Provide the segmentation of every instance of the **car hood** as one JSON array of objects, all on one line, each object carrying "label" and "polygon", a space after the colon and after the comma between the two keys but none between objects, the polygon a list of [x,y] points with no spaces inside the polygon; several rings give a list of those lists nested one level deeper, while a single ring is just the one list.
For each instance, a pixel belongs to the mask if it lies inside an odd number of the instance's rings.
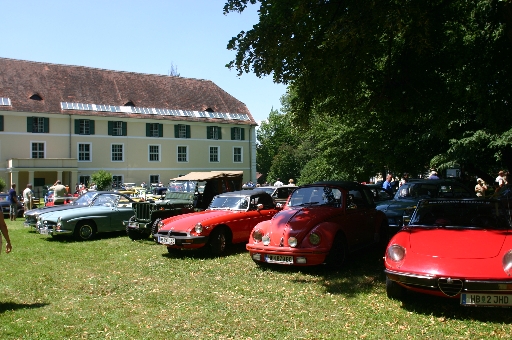
[{"label": "car hood", "polygon": [[270,238],[275,244],[270,245],[279,245],[279,241],[281,237],[287,238],[292,236],[300,240],[313,228],[319,223],[327,220],[332,216],[333,216],[342,212],[339,208],[327,207],[307,207],[297,209],[293,208],[283,210],[276,214],[270,221],[269,228],[266,232],[274,236]]},{"label": "car hood", "polygon": [[66,205],[62,205],[43,207],[39,208],[30,210],[26,212],[25,211],[25,216],[29,216],[37,214],[38,215],[58,211],[70,209],[84,207],[84,206],[65,204]]},{"label": "car hood", "polygon": [[444,228],[430,229],[411,228],[409,239],[410,251],[417,254],[440,258],[461,259],[479,259],[496,257],[500,252],[509,231],[503,230],[448,229]]},{"label": "car hood", "polygon": [[159,230],[169,231],[167,230],[181,231],[185,231],[189,230],[194,227],[197,223],[201,223],[204,226],[214,223],[225,222],[240,215],[245,213],[245,211],[216,210],[215,210],[209,210],[205,211],[180,215],[173,217],[167,219],[163,221],[165,225]]}]

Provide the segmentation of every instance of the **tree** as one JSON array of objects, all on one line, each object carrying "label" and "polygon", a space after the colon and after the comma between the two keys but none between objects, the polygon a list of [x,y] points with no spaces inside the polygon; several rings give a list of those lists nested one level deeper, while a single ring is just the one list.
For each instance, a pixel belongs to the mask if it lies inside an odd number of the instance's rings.
[{"label": "tree", "polygon": [[[224,12],[242,12],[247,5],[259,3],[259,22],[246,32],[241,32],[228,43],[228,49],[236,51],[236,58],[227,65],[241,73],[253,72],[258,76],[272,75],[274,80],[288,85],[295,92],[290,102],[292,118],[297,125],[308,126],[318,122],[313,116],[338,119],[345,128],[344,138],[352,141],[370,166],[408,171],[446,164],[445,160],[461,163],[475,171],[488,172],[490,157],[475,157],[478,153],[494,157],[493,168],[500,167],[512,169],[512,128],[512,62],[512,0],[399,1],[395,0],[380,1],[360,0],[339,1],[293,0],[229,0],[224,7]],[[479,152],[471,157],[472,140],[478,140]]]},{"label": "tree", "polygon": [[100,170],[90,175],[91,176],[91,180],[97,185],[97,189],[100,190],[107,190],[112,185],[113,179],[112,175],[111,173],[104,170]]},{"label": "tree", "polygon": [[4,178],[0,178],[0,192],[3,192],[5,190],[6,186],[6,184],[4,180],[2,179]]}]

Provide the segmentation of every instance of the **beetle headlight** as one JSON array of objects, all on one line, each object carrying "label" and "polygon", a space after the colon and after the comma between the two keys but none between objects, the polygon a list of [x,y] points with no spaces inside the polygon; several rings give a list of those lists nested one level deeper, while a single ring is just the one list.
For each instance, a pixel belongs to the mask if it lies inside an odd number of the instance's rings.
[{"label": "beetle headlight", "polygon": [[270,239],[269,235],[266,235],[262,237],[262,243],[266,246],[270,244]]},{"label": "beetle headlight", "polygon": [[394,244],[387,248],[387,255],[390,260],[397,262],[399,262],[403,260],[406,254],[405,248],[397,244]]},{"label": "beetle headlight", "polygon": [[313,245],[318,245],[320,243],[321,239],[320,235],[317,235],[319,234],[313,232],[313,233],[310,234],[309,239],[310,243]]},{"label": "beetle headlight", "polygon": [[160,229],[164,226],[164,224],[162,220],[160,220],[157,224],[157,228]]},{"label": "beetle headlight", "polygon": [[297,239],[295,237],[291,237],[288,239],[288,243],[290,247],[296,247],[297,245]]},{"label": "beetle headlight", "polygon": [[509,276],[512,274],[512,250],[510,250],[503,256],[502,261],[503,268],[506,274]]},{"label": "beetle headlight", "polygon": [[197,223],[195,226],[195,231],[198,235],[199,234],[203,231],[203,227],[201,223]]},{"label": "beetle headlight", "polygon": [[255,242],[261,242],[263,237],[263,235],[261,231],[262,230],[257,229],[253,231],[253,235],[252,236]]}]

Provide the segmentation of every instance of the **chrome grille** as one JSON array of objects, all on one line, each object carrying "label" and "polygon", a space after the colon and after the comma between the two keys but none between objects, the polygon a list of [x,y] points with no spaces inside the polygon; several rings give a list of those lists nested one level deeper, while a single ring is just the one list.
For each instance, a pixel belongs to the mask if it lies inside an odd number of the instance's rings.
[{"label": "chrome grille", "polygon": [[137,203],[133,203],[132,206],[135,213],[136,219],[140,221],[140,220],[144,220],[149,221],[151,217],[151,214],[153,209],[151,209],[151,203],[147,202],[139,202]]},{"label": "chrome grille", "polygon": [[450,297],[456,296],[462,290],[463,284],[462,280],[458,279],[444,278],[439,278],[438,281],[438,286],[441,291],[446,295]]}]

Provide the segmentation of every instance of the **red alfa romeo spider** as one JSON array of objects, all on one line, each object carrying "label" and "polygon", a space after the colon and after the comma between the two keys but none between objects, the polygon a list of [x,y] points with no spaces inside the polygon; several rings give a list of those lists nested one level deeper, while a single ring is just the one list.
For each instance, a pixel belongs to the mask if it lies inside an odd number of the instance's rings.
[{"label": "red alfa romeo spider", "polygon": [[462,306],[512,306],[512,239],[510,219],[505,210],[500,208],[499,202],[481,199],[431,199],[420,201],[409,223],[390,240],[385,255],[386,288],[388,297],[396,299],[403,298],[408,290],[429,294],[459,299]]}]

